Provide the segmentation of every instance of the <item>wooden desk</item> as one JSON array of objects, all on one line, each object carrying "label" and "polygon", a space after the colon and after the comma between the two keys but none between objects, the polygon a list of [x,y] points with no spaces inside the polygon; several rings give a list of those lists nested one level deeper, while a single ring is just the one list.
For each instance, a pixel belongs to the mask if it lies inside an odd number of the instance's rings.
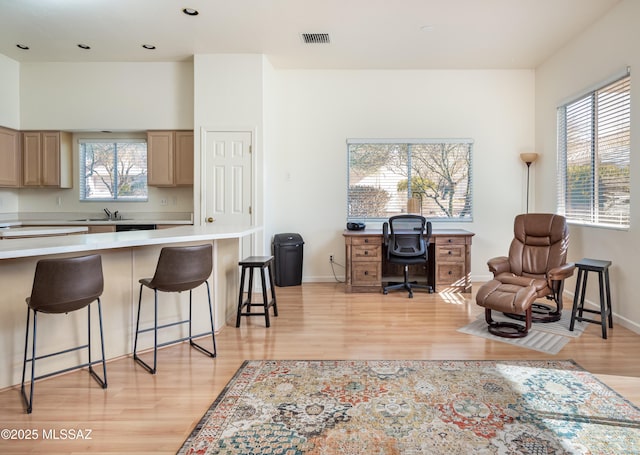
[{"label": "wooden desk", "polygon": [[[429,259],[423,275],[436,292],[449,291],[471,293],[470,275],[472,232],[460,229],[434,229],[432,235],[428,251]],[[346,292],[380,292],[387,268],[385,262],[386,253],[384,249],[382,230],[366,230],[360,231],[344,231],[345,245]]]}]

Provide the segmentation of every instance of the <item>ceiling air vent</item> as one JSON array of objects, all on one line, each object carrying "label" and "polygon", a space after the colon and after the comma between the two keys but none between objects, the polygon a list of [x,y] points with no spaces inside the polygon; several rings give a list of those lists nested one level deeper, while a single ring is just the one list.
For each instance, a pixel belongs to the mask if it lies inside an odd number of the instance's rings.
[{"label": "ceiling air vent", "polygon": [[330,44],[330,38],[328,33],[301,33],[301,38],[304,44]]}]

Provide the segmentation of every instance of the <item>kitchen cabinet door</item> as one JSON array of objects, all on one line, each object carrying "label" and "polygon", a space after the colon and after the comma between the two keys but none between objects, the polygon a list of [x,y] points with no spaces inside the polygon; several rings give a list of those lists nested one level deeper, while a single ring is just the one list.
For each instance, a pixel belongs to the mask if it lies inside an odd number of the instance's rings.
[{"label": "kitchen cabinet door", "polygon": [[19,131],[6,128],[0,126],[0,187],[19,187],[21,183],[21,136]]},{"label": "kitchen cabinet door", "polygon": [[44,187],[72,188],[72,164],[71,133],[56,131],[27,131],[22,133],[23,151],[23,187]]},{"label": "kitchen cabinet door", "polygon": [[149,131],[147,134],[147,151],[148,183],[149,186],[174,186],[174,131]]},{"label": "kitchen cabinet door", "polygon": [[193,166],[194,140],[193,131],[147,131],[148,182],[148,186],[154,186],[165,187],[193,185]]}]

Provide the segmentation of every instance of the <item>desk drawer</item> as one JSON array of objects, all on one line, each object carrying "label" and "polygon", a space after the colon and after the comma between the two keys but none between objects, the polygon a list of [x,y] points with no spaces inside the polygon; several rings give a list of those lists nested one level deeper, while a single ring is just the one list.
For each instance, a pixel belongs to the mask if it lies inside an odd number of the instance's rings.
[{"label": "desk drawer", "polygon": [[454,236],[450,237],[446,236],[439,236],[435,237],[435,242],[438,246],[443,245],[463,245],[467,243],[467,239],[464,237]]},{"label": "desk drawer", "polygon": [[448,285],[464,286],[466,282],[465,271],[465,262],[453,263],[442,263],[438,263],[437,269],[436,284],[437,286]]},{"label": "desk drawer", "polygon": [[365,245],[382,246],[382,238],[379,236],[354,236],[351,241],[351,245]]},{"label": "desk drawer", "polygon": [[381,256],[381,246],[379,245],[363,244],[359,245],[355,244],[356,245],[352,245],[352,261],[357,262],[368,261],[375,262],[379,263]]},{"label": "desk drawer", "polygon": [[361,262],[352,264],[352,284],[355,286],[381,286],[381,264],[378,260],[377,262]]},{"label": "desk drawer", "polygon": [[442,245],[436,244],[436,261],[438,262],[443,261],[456,262],[465,260],[466,248],[464,244],[460,245],[461,244],[446,244]]}]

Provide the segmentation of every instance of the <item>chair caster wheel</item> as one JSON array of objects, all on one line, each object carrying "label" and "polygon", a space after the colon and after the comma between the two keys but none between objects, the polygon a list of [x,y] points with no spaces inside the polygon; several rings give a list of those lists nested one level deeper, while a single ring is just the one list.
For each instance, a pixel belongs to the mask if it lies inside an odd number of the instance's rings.
[{"label": "chair caster wheel", "polygon": [[388,291],[387,290],[383,290],[383,295],[387,295],[388,293]]}]

